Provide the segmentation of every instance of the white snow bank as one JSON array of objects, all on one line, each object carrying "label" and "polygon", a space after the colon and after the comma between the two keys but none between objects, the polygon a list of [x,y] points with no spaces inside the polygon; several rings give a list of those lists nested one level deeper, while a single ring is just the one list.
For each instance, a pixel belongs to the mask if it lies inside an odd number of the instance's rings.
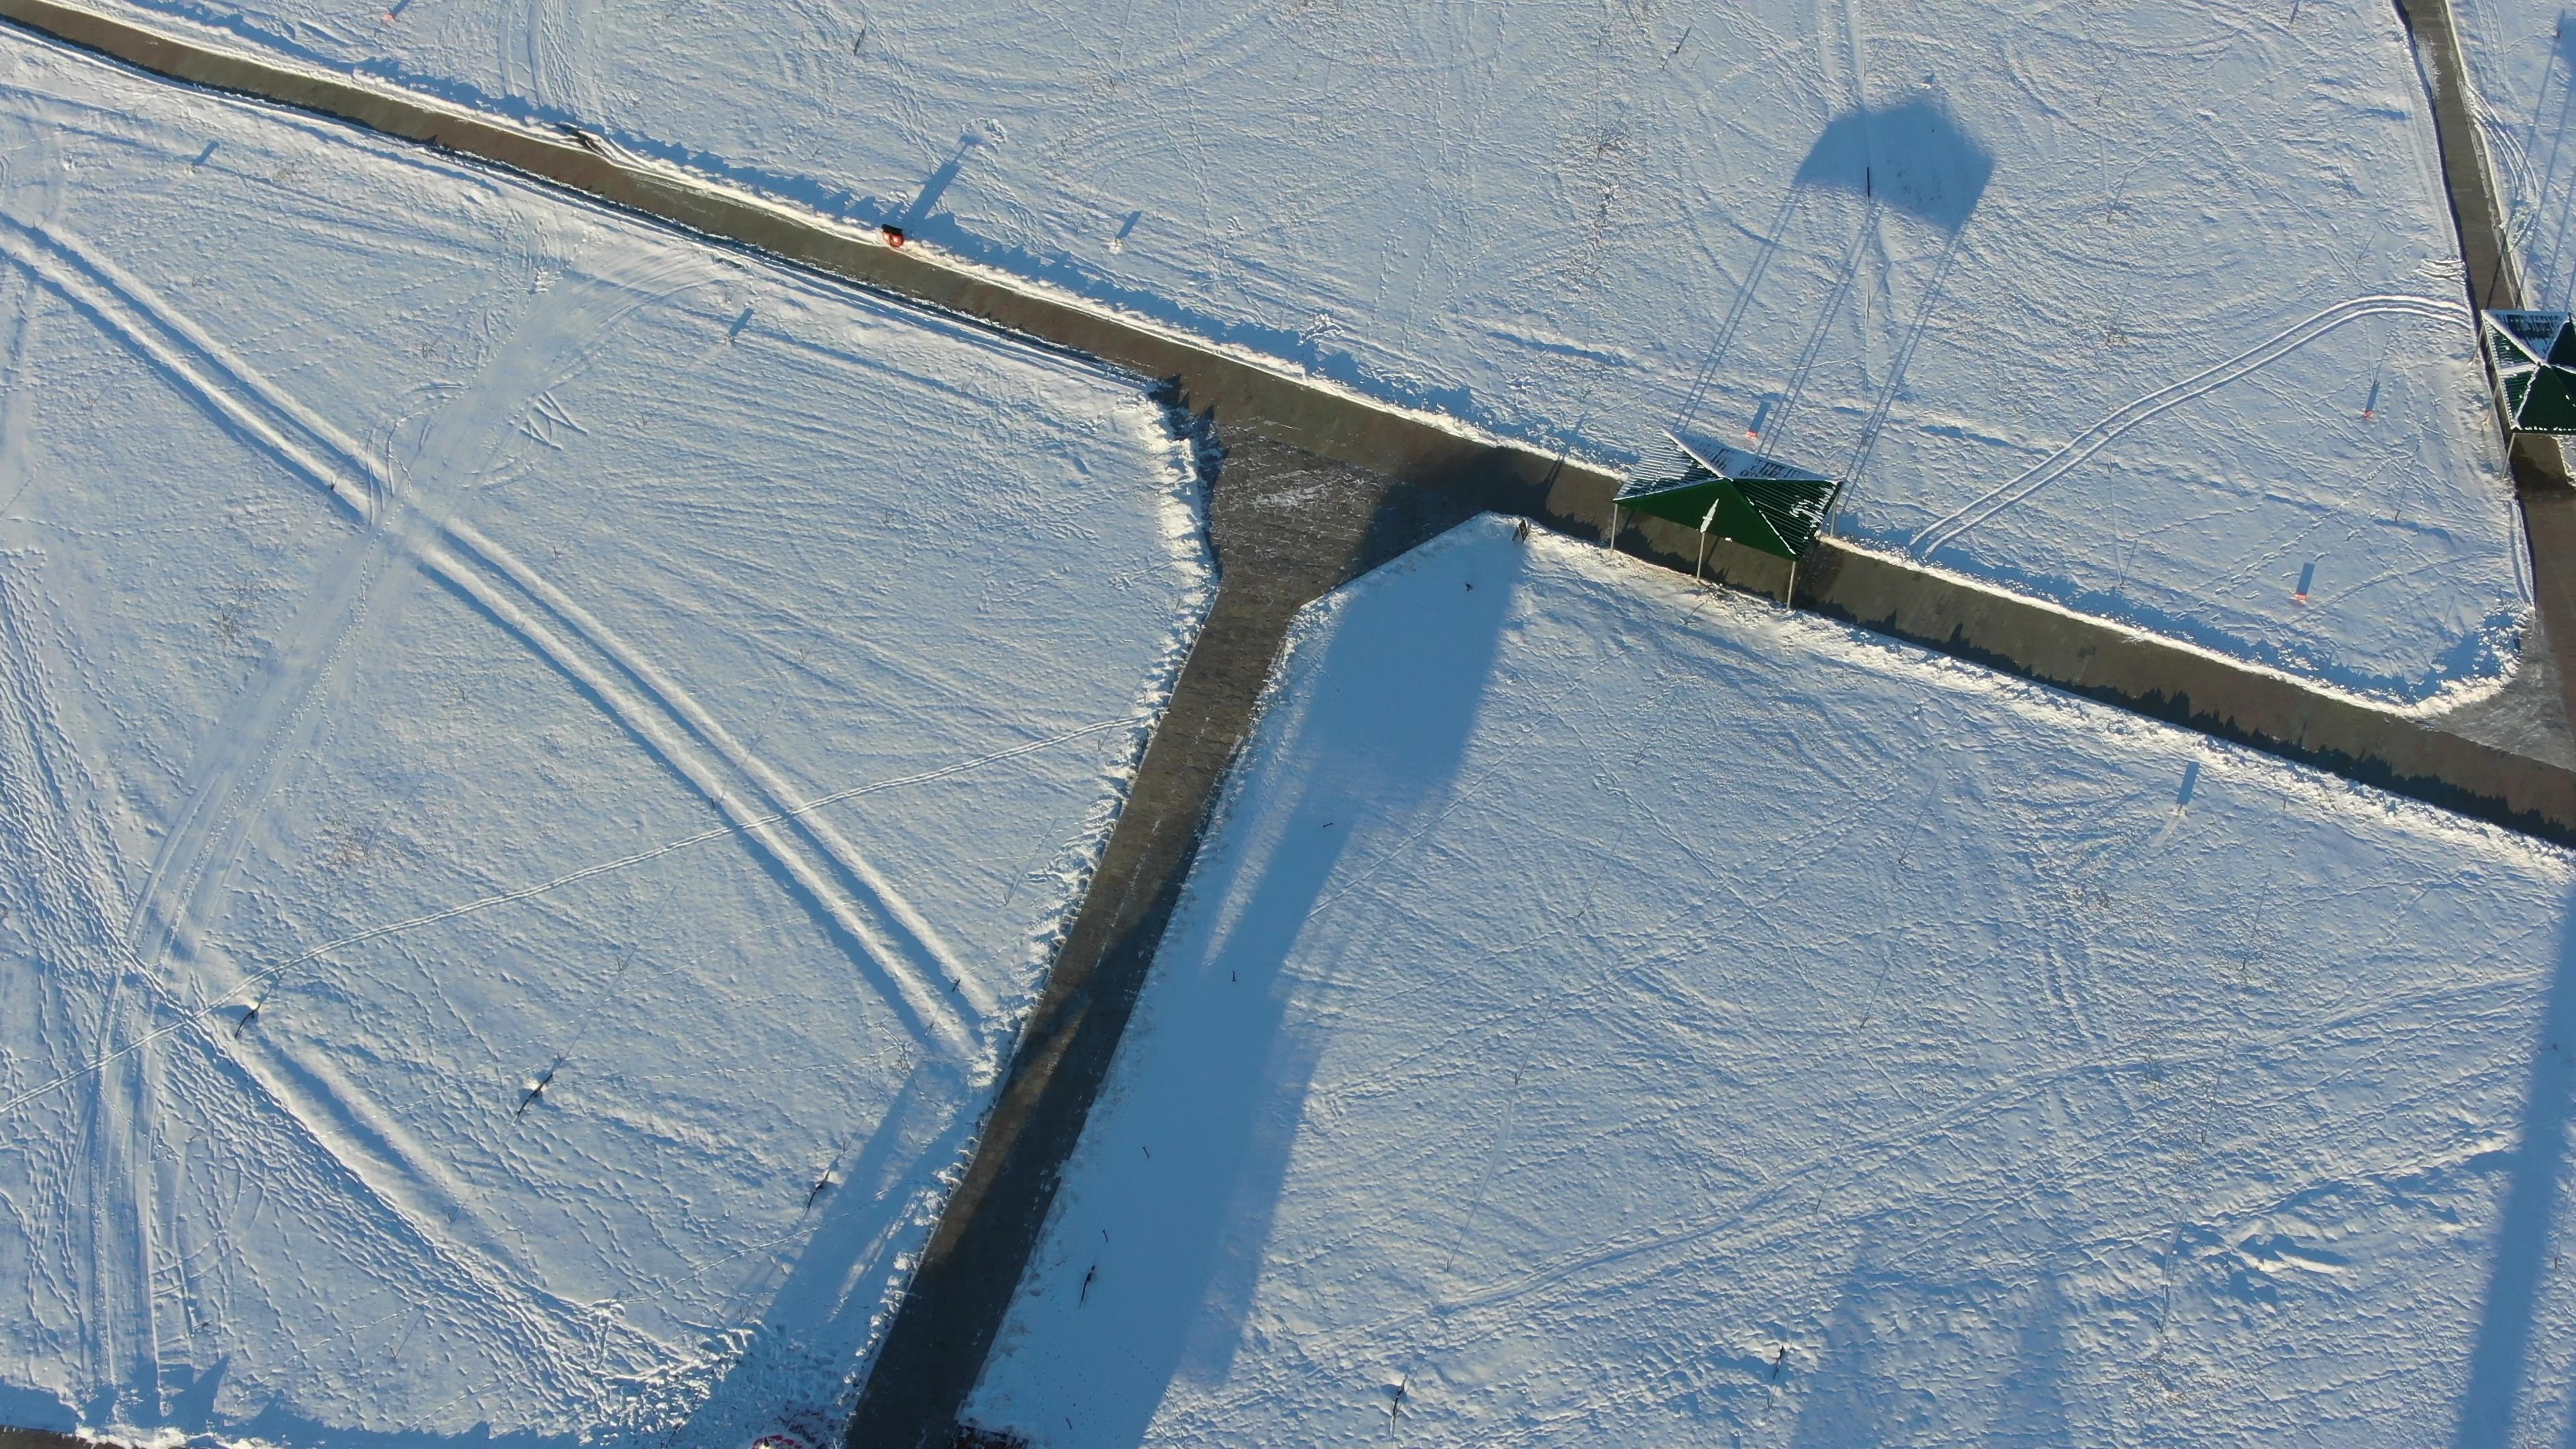
[{"label": "white snow bank", "polygon": [[2312,772],[1540,535],[1520,547],[1489,517],[1357,583],[1304,618],[971,1409],[1041,1446],[1156,1444],[2391,1444],[2450,1443],[2468,1404],[2467,1444],[2567,1422],[2576,1279],[2556,1266],[2576,1002],[2565,854]]},{"label": "white snow bank", "polygon": [[583,125],[632,149],[864,222],[898,222],[933,245],[1527,441],[1632,459],[1677,418],[1830,474],[1860,468],[1844,529],[2043,597],[2362,692],[2413,701],[2506,669],[2523,609],[2511,499],[2486,407],[2424,88],[2388,4],[2073,6],[2059,0],[1426,5],[1413,0],[1129,6],[1005,3],[668,6],[655,0],[121,0],[215,41],[388,80],[520,118]]},{"label": "white snow bank", "polygon": [[0,47],[0,1140],[0,1422],[185,1429],[286,1444],[737,1442],[786,1426],[820,1442],[938,1201],[1207,592],[1192,456],[1132,380],[767,266],[415,149],[154,81],[12,35]]}]

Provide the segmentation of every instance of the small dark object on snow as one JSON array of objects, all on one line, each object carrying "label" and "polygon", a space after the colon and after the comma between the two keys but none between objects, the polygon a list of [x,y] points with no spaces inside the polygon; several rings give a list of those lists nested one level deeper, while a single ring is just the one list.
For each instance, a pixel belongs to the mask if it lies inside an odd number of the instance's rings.
[{"label": "small dark object on snow", "polygon": [[1530,531],[1530,521],[1522,518],[1516,525],[1513,534],[1514,542],[1523,543],[1527,541]]},{"label": "small dark object on snow", "polygon": [[569,124],[559,124],[558,129],[573,142],[596,155],[606,155],[599,142],[582,130]]},{"label": "small dark object on snow", "polygon": [[523,1116],[528,1107],[538,1098],[551,1082],[563,1059],[559,1056],[526,1090],[514,1114],[514,1119]]},{"label": "small dark object on snow", "polygon": [[1784,1342],[1780,1347],[1775,1360],[1773,1372],[1771,1378],[1776,1382],[1779,1378],[1785,1362],[1786,1346]]},{"label": "small dark object on snow", "polygon": [[900,248],[905,244],[906,236],[902,228],[892,224],[882,224],[881,231],[884,239],[889,246]]},{"label": "small dark object on snow", "polygon": [[237,1039],[246,1027],[258,1016],[261,1008],[260,1002],[250,1003],[242,1016],[237,1019],[232,1033]]},{"label": "small dark object on snow", "polygon": [[1096,1263],[1087,1270],[1078,1298],[1078,1304],[1087,1302],[1087,1292],[1097,1274],[1097,1265]]}]

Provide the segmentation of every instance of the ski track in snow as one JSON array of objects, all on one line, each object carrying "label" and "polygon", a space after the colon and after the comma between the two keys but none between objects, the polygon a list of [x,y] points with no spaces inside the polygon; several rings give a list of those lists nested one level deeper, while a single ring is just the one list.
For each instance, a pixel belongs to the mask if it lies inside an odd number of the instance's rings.
[{"label": "ski track in snow", "polygon": [[[2513,511],[2469,336],[2351,334],[2281,365],[2260,395],[2159,412],[2154,430],[2123,430],[1990,524],[1955,526],[2004,477],[2124,396],[2255,345],[2271,320],[2329,296],[2394,290],[2459,268],[2423,87],[2394,11],[2318,5],[2259,19],[2216,5],[2111,13],[2037,0],[1997,7],[1943,1],[1910,18],[1811,0],[1612,7],[1426,7],[1376,0],[1202,8],[959,5],[881,14],[788,0],[741,11],[646,15],[614,0],[525,0],[495,9],[413,3],[388,19],[368,0],[117,0],[216,42],[382,79],[609,143],[855,222],[900,222],[930,245],[1551,450],[1629,460],[1676,415],[1729,433],[1776,409],[1808,467],[1850,459],[1844,528],[1889,549],[1935,531],[1948,568],[2356,691],[2411,702],[2507,669],[2520,616]],[[2507,166],[2565,168],[2547,108],[2514,108]],[[2446,520],[2441,537],[2403,527],[2401,499]],[[2326,583],[2296,606],[2286,585],[2313,561]]]},{"label": "ski track in snow", "polygon": [[[35,1256],[1,1250],[0,1395],[53,1397],[94,1426],[225,1431],[257,1417],[272,1442],[321,1445],[350,1432],[569,1434],[604,1443],[698,1442],[829,1423],[979,1114],[996,1046],[1114,813],[1114,787],[1206,595],[1184,446],[1129,384],[1035,349],[811,283],[420,154],[149,82],[18,39],[0,52],[0,286],[13,305],[0,384],[0,832],[0,1108],[0,1206]],[[245,225],[283,237],[275,274],[224,291],[162,244],[203,227],[237,247]],[[342,888],[317,849],[367,875],[365,833],[332,843],[333,815],[402,823],[406,870]],[[489,693],[512,725],[458,756],[439,727]],[[42,384],[55,376],[128,389],[77,420]],[[387,773],[388,740],[451,750],[426,780]],[[660,372],[707,373],[669,424],[638,355]],[[480,1113],[496,1069],[563,1078]],[[351,335],[309,309],[370,296],[384,309]],[[358,287],[317,291],[296,267],[359,267]],[[423,667],[479,670],[426,699],[411,678]],[[294,189],[265,217],[242,208],[242,185]],[[198,439],[184,468],[148,461],[169,439]],[[209,635],[187,617],[208,590],[223,599]],[[704,411],[727,452],[687,432]],[[974,657],[953,641],[1009,630]]]},{"label": "ski track in snow", "polygon": [[2523,838],[1764,603],[1708,592],[1614,554],[1486,517],[1351,585],[1302,616],[968,1414],[1050,1446],[1229,1443],[2391,1443],[2447,1441],[2467,1408],[2468,1381],[2529,1296],[2531,1355],[2516,1431],[2549,1438],[2567,1421],[2571,1284],[2553,1256],[2576,1213],[2560,1201],[2541,1247],[2515,1244],[2507,1207],[2556,1163],[2515,1150],[2559,1109],[2524,1097],[2566,988],[2570,857]]},{"label": "ski track in snow", "polygon": [[[972,1049],[975,1021],[949,1005],[936,983],[970,976],[924,921],[829,824],[794,812],[777,772],[746,749],[687,692],[521,561],[464,524],[439,516],[438,471],[415,469],[400,488],[351,441],[270,385],[171,310],[51,235],[0,216],[0,249],[83,306],[215,410],[316,483],[372,530],[370,542],[388,537],[608,708],[645,747],[780,864],[851,944],[853,958],[913,1019],[925,1038],[962,1060]],[[163,952],[188,928],[189,911],[166,903],[224,893],[231,878],[208,841],[241,815],[224,816],[224,805],[238,794],[251,809],[271,792],[287,725],[366,616],[363,567],[344,576],[332,599],[300,636],[286,640],[284,654],[299,663],[257,699],[251,719],[215,742],[221,753],[191,800],[186,826],[167,837],[138,911],[155,917]],[[510,415],[509,400],[540,395],[520,373],[560,372],[629,311],[704,281],[703,264],[692,258],[669,263],[691,277],[586,280],[556,293],[599,300],[515,342],[491,378],[451,403],[451,416],[490,418]],[[967,1000],[980,1017],[994,1005],[979,987]]]},{"label": "ski track in snow", "polygon": [[2168,410],[2250,374],[2349,323],[2377,315],[2406,315],[2447,322],[2471,323],[2475,320],[2466,304],[2438,297],[2374,296],[2351,299],[2329,306],[2234,356],[2136,400],[2099,421],[2025,471],[1918,532],[1908,543],[1909,550],[1927,557],[2003,511],[2012,508],[2090,458],[2122,434]]}]

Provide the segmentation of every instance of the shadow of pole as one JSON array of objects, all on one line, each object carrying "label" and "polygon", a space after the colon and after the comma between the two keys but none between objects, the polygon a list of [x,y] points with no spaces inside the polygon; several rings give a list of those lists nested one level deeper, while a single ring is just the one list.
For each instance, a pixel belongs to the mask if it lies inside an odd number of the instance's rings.
[{"label": "shadow of pole", "polygon": [[2455,1438],[2457,1449],[2498,1449],[2509,1444],[2525,1386],[2533,1332],[2566,1165],[2571,1108],[2576,1105],[2576,978],[2576,912],[2571,912],[2536,1040],[2515,1154]]},{"label": "shadow of pole", "polygon": [[982,144],[982,138],[970,132],[960,136],[956,151],[926,179],[921,190],[894,224],[906,232],[917,231],[933,212],[937,204],[959,175],[969,155]]}]

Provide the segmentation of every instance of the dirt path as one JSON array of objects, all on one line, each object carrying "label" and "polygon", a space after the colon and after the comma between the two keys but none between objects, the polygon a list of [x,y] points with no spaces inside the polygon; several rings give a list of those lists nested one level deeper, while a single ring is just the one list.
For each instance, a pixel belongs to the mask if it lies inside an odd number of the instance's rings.
[{"label": "dirt path", "polygon": [[1252,722],[1258,697],[1295,611],[1321,594],[1478,512],[1474,499],[1389,480],[1257,437],[1230,448],[1213,489],[1212,529],[1220,567],[1220,591],[1137,774],[1081,912],[1027,1025],[967,1176],[949,1203],[882,1348],[848,1432],[856,1446],[945,1446],[1043,1226],[1059,1170],[1076,1143],[1195,854],[1205,813]]}]

